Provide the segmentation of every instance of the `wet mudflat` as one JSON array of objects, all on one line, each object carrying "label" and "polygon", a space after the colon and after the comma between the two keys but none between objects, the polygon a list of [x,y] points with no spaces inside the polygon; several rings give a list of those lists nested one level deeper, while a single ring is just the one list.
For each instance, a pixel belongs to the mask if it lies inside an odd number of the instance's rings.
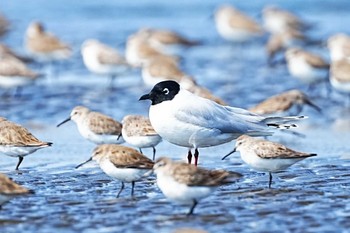
[{"label": "wet mudflat", "polygon": [[[138,101],[139,97],[151,89],[143,85],[139,70],[131,70],[117,80],[115,91],[106,91],[108,79],[90,74],[83,65],[79,51],[81,43],[88,38],[97,38],[122,50],[127,36],[143,26],[173,29],[191,38],[203,40],[203,45],[180,51],[183,69],[195,77],[198,82],[231,105],[246,108],[274,94],[294,88],[306,91],[307,87],[290,77],[284,64],[272,68],[267,66],[264,48],[265,37],[244,45],[232,45],[219,38],[210,15],[220,3],[216,1],[167,2],[159,1],[144,1],[132,2],[86,1],[82,2],[62,1],[53,2],[43,1],[25,5],[20,1],[7,1],[0,4],[1,10],[14,24],[13,30],[3,41],[19,51],[23,50],[22,46],[24,31],[31,20],[40,20],[74,47],[74,58],[55,67],[56,75],[50,75],[34,85],[25,88],[20,97],[13,97],[12,93],[0,90],[1,98],[0,105],[1,115],[24,125],[42,140],[54,142],[53,147],[35,153],[25,158],[20,173],[13,171],[18,160],[4,155],[0,155],[0,172],[5,173],[19,183],[34,190],[36,194],[14,199],[0,210],[0,232],[171,232],[178,228],[187,227],[206,230],[210,232],[335,232],[347,232],[350,226],[350,206],[349,202],[350,178],[349,172],[350,160],[350,110],[346,106],[346,97],[334,92],[327,98],[322,86],[309,94],[314,102],[324,110],[322,114],[306,107],[302,113],[310,118],[301,123],[297,131],[304,134],[305,138],[279,133],[270,138],[297,150],[318,153],[317,157],[307,159],[274,176],[273,189],[268,189],[268,175],[253,171],[241,161],[238,152],[223,162],[220,158],[233,148],[234,142],[220,146],[201,150],[200,166],[241,172],[244,176],[238,182],[221,187],[212,195],[199,204],[195,215],[188,218],[184,214],[189,208],[167,201],[156,186],[154,176],[136,184],[135,197],[131,199],[129,184],[118,200],[116,196],[120,183],[109,178],[94,164],[75,170],[75,165],[86,160],[95,146],[82,138],[72,122],[58,128],[54,126],[67,117],[74,106],[85,105],[121,120],[125,114],[148,114],[148,103]],[[350,22],[350,4],[345,1],[330,1],[273,1],[277,5],[296,12],[305,19],[316,25],[308,34],[312,37],[324,39],[336,32],[349,32],[345,22]],[[187,150],[162,141],[156,154],[184,160]],[[237,3],[239,8],[256,18],[266,2]],[[308,49],[327,56],[326,48],[314,46]],[[51,74],[52,69],[43,67],[42,71]],[[152,151],[145,149],[145,154],[151,157]]]}]

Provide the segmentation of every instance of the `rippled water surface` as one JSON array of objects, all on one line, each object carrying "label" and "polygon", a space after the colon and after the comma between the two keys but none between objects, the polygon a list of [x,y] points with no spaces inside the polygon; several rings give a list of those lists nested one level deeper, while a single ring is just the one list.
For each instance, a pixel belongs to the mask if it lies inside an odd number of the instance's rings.
[{"label": "rippled water surface", "polygon": [[[21,166],[21,173],[13,172],[18,159],[0,155],[0,172],[5,173],[19,183],[34,190],[35,194],[15,199],[3,207],[0,213],[0,232],[171,232],[178,228],[186,227],[206,230],[212,232],[348,232],[350,225],[350,206],[349,202],[350,178],[349,172],[350,144],[350,119],[345,97],[335,92],[327,99],[321,87],[310,94],[314,102],[323,108],[322,115],[306,107],[302,113],[310,117],[302,123],[297,131],[306,134],[305,138],[282,134],[278,134],[271,138],[298,150],[318,153],[317,157],[307,159],[274,176],[273,189],[267,189],[268,176],[254,171],[244,164],[237,154],[224,161],[219,159],[233,148],[233,143],[201,150],[200,165],[207,168],[222,168],[242,173],[244,177],[239,182],[221,187],[212,195],[199,204],[195,215],[189,218],[184,215],[188,208],[167,201],[156,186],[154,176],[136,184],[136,195],[134,199],[129,198],[130,188],[128,184],[120,199],[115,199],[120,183],[113,181],[93,164],[75,171],[74,166],[88,158],[94,146],[81,137],[72,122],[58,128],[54,126],[67,117],[74,106],[81,104],[110,115],[119,120],[126,114],[140,114],[147,115],[149,103],[139,102],[137,98],[150,90],[141,81],[140,70],[131,70],[117,80],[117,90],[107,92],[108,79],[90,74],[83,66],[79,51],[81,43],[88,38],[97,38],[123,51],[127,36],[143,26],[173,29],[191,38],[201,40],[203,45],[179,51],[182,57],[182,68],[197,79],[200,84],[208,88],[231,105],[247,108],[267,97],[285,90],[296,88],[306,91],[305,87],[289,76],[285,66],[267,67],[264,46],[265,37],[244,45],[233,45],[220,39],[215,30],[211,16],[219,1],[78,1],[29,1],[10,0],[0,2],[0,10],[12,21],[12,30],[9,35],[1,40],[20,52],[24,52],[22,47],[25,28],[34,19],[43,21],[47,28],[72,45],[74,49],[74,58],[54,67],[56,73],[49,68],[31,67],[49,75],[33,86],[25,87],[20,97],[14,97],[12,92],[0,91],[1,99],[0,103],[1,115],[26,126],[40,139],[53,142],[55,146],[37,152],[25,158]],[[273,3],[296,12],[315,26],[307,33],[310,37],[324,40],[333,33],[340,32],[350,33],[350,1],[307,1],[297,0],[293,1],[273,1]],[[179,159],[185,159],[186,150],[164,142],[158,146],[158,155],[164,155]],[[260,10],[268,1],[236,1],[236,6],[258,19]],[[316,46],[308,48],[327,57],[327,49],[321,46]],[[151,150],[145,149],[145,154],[151,156]]]}]

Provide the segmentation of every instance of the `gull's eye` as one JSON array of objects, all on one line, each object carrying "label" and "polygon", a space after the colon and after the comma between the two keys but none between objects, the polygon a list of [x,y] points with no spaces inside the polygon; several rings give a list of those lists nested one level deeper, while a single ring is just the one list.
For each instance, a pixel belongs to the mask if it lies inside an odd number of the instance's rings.
[{"label": "gull's eye", "polygon": [[162,92],[166,95],[170,94],[169,93],[169,89],[168,88],[164,88]]}]

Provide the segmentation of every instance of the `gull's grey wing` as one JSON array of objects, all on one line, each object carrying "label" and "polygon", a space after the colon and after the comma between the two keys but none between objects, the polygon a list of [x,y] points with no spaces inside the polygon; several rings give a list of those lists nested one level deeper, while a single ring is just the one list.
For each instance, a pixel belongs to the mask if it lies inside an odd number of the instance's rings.
[{"label": "gull's grey wing", "polygon": [[219,130],[224,133],[230,133],[235,132],[235,133],[262,132],[266,131],[267,126],[261,122],[264,118],[260,116],[243,109],[226,106],[219,105],[214,102],[203,98],[197,97],[193,103],[190,99],[180,108],[176,111],[175,116],[178,120],[203,127],[209,129],[215,129]]}]

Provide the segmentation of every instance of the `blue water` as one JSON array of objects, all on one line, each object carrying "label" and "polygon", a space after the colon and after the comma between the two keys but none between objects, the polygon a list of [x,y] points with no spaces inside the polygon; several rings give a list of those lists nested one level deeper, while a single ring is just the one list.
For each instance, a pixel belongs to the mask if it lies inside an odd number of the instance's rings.
[{"label": "blue water", "polygon": [[[20,52],[25,52],[22,46],[25,29],[32,20],[41,20],[48,29],[70,44],[74,50],[73,58],[54,67],[56,74],[52,76],[52,70],[32,65],[33,69],[50,75],[34,85],[24,88],[21,97],[14,97],[11,91],[0,90],[1,99],[0,103],[1,115],[26,126],[40,139],[53,142],[55,146],[37,152],[25,158],[21,166],[22,175],[13,171],[18,159],[0,155],[0,172],[5,173],[24,186],[35,190],[35,194],[15,199],[3,207],[0,213],[0,232],[172,232],[178,228],[187,227],[215,232],[347,232],[350,226],[349,180],[350,136],[349,110],[346,106],[346,97],[335,92],[327,99],[321,87],[311,94],[314,102],[323,108],[323,115],[307,107],[302,113],[310,117],[300,125],[298,131],[307,136],[302,138],[279,134],[271,138],[297,150],[318,153],[317,157],[305,160],[274,176],[273,190],[266,189],[268,176],[251,170],[236,154],[224,162],[219,159],[233,148],[233,143],[201,150],[200,165],[207,168],[222,168],[242,173],[245,177],[237,183],[221,187],[213,195],[199,203],[195,216],[188,218],[183,215],[189,208],[167,201],[154,183],[154,177],[136,184],[136,199],[129,199],[129,185],[119,200],[115,198],[120,184],[106,176],[98,167],[91,165],[75,171],[74,166],[88,158],[95,146],[82,138],[72,122],[58,128],[54,126],[67,117],[74,106],[83,105],[112,116],[119,121],[126,114],[148,114],[149,103],[137,101],[141,95],[148,92],[149,88],[143,85],[139,70],[130,70],[116,81],[117,91],[107,92],[108,79],[90,74],[83,65],[79,51],[81,43],[87,38],[96,38],[123,51],[127,37],[141,27],[169,28],[177,31],[190,38],[201,40],[203,45],[180,51],[183,58],[182,68],[204,86],[231,105],[247,108],[274,94],[294,88],[306,91],[307,88],[289,76],[285,66],[267,67],[264,47],[265,37],[243,45],[233,45],[224,41],[217,35],[211,15],[223,1],[106,1],[46,1],[42,0],[30,1],[11,0],[0,2],[0,11],[11,20],[12,29],[8,35],[0,40]],[[309,37],[325,41],[327,37],[337,32],[350,33],[350,1],[284,1],[268,1],[292,11],[315,26],[308,33]],[[261,10],[267,1],[234,1],[235,6],[259,20]],[[163,142],[157,147],[158,154],[178,159],[185,159],[186,149]],[[315,46],[307,48],[328,57],[326,48]],[[151,156],[151,150],[145,149],[145,154]]]}]

